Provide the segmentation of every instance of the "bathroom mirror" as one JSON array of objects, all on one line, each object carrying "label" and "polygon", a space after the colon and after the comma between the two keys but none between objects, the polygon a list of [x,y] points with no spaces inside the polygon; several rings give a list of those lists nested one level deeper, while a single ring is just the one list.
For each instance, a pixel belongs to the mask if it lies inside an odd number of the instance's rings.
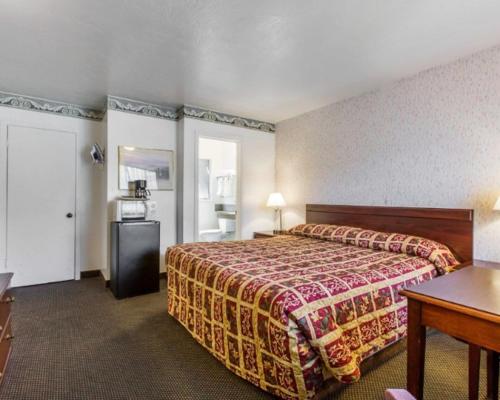
[{"label": "bathroom mirror", "polygon": [[210,195],[210,159],[198,159],[198,180],[199,186],[198,191],[200,200],[210,200],[211,196]]}]

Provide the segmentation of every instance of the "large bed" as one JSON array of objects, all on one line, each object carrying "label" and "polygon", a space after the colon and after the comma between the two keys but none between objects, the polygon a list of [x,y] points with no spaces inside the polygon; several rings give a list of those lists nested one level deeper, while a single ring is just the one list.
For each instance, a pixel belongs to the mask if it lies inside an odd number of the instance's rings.
[{"label": "large bed", "polygon": [[472,260],[473,210],[373,207],[306,205],[306,222],[275,238],[238,241],[182,244],[169,248],[166,255],[168,275],[168,311],[212,354],[238,375],[267,391],[282,398],[316,399],[339,385],[357,381],[365,364],[373,364],[391,354],[391,348],[405,336],[407,319],[406,302],[398,293],[402,288],[428,280],[462,267]]}]

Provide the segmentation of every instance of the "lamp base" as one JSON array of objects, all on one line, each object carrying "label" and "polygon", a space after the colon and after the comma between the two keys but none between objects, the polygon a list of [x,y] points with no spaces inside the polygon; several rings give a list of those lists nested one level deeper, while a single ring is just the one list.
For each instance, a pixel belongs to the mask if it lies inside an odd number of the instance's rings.
[{"label": "lamp base", "polygon": [[[275,211],[275,229],[273,229],[273,234],[280,234],[283,232],[282,223],[282,212],[280,208],[276,208]],[[279,225],[279,227],[276,227],[278,221]],[[276,214],[277,216],[279,218],[276,218]]]}]

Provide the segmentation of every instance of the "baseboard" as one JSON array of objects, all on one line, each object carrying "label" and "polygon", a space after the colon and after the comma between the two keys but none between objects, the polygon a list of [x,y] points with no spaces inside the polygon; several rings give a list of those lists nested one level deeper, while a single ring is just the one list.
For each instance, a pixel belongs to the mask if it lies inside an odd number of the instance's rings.
[{"label": "baseboard", "polygon": [[[104,275],[102,274],[101,270],[99,270],[101,277],[104,279],[105,283],[105,287],[108,288],[110,287],[110,280],[105,279]],[[166,279],[167,277],[166,272],[161,272],[159,273],[160,279]]]},{"label": "baseboard", "polygon": [[101,270],[99,269],[95,269],[97,270],[89,270],[81,271],[80,273],[80,277],[81,279],[88,278],[92,278],[101,276]]}]

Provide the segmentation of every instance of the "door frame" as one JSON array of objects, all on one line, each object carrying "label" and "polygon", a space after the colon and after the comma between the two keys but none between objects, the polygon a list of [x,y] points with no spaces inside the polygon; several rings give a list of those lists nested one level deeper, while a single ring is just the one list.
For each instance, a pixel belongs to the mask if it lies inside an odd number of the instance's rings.
[{"label": "door frame", "polygon": [[241,163],[241,141],[239,137],[229,135],[219,136],[215,134],[202,134],[198,132],[195,132],[194,167],[194,216],[193,220],[194,224],[194,233],[193,238],[195,242],[199,242],[199,192],[198,188],[199,148],[200,139],[207,139],[233,143],[236,143],[236,174],[237,178],[236,197],[236,225],[235,240],[241,240],[241,170],[242,172]]},{"label": "door frame", "polygon": [[[78,199],[80,194],[78,188],[78,178],[79,174],[78,161],[78,136],[77,132],[62,129],[36,126],[37,125],[4,122],[0,124],[0,145],[3,149],[4,159],[3,163],[5,172],[1,178],[0,183],[5,189],[5,202],[0,212],[4,214],[5,225],[3,230],[5,255],[5,260],[4,269],[8,269],[8,217],[8,193],[9,185],[8,180],[9,140],[9,128],[13,127],[33,129],[43,132],[58,132],[74,136],[74,143],[75,147],[74,152],[75,171],[74,184],[75,201],[74,208],[75,212],[74,235],[73,276],[74,280],[80,280],[80,232],[79,203]],[[0,154],[0,159],[2,158],[2,154]]]}]

